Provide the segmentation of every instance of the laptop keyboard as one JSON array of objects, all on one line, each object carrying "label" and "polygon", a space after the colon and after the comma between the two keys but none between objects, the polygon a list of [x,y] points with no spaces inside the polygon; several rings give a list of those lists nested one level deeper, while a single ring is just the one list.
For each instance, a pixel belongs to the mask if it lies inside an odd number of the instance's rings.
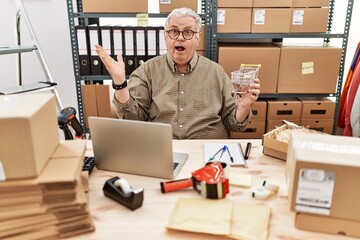
[{"label": "laptop keyboard", "polygon": [[178,162],[174,162],[173,165],[173,169],[175,170],[179,164]]}]

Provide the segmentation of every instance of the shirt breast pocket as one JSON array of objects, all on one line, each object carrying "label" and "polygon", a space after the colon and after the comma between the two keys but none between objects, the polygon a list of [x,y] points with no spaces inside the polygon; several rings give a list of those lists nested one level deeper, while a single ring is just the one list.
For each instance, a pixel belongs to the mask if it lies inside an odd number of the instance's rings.
[{"label": "shirt breast pocket", "polygon": [[193,101],[194,113],[197,115],[206,115],[213,114],[215,109],[216,109],[216,106],[214,106],[214,101],[210,92],[202,89],[194,89],[194,97]]}]

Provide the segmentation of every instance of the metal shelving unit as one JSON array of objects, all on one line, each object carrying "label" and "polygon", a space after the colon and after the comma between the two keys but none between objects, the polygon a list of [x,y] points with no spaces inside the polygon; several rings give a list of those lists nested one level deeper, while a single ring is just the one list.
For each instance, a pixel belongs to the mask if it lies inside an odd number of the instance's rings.
[{"label": "metal shelving unit", "polygon": [[[77,25],[88,25],[91,19],[96,20],[103,18],[135,18],[137,13],[83,13],[82,0],[67,0],[67,4],[69,24],[70,33],[72,50],[72,54],[74,66],[74,71],[76,90],[77,94],[78,108],[79,120],[82,126],[85,126],[85,118],[82,95],[82,91],[81,86],[83,81],[94,81],[106,79],[111,79],[109,75],[80,75],[80,68],[78,52],[77,45],[77,38],[75,29]],[[211,0],[202,0],[201,7],[201,16],[206,27],[206,41],[208,46],[210,46],[211,38],[213,32],[210,28],[212,25],[212,4]],[[168,14],[166,13],[149,13],[148,16],[150,18],[166,18]],[[210,47],[207,47],[205,54],[210,58],[211,54]]]},{"label": "metal shelving unit", "polygon": [[[17,63],[18,61],[18,73],[17,86],[12,87],[7,89],[0,90],[0,95],[5,95],[25,93],[33,92],[46,91],[50,90],[54,93],[57,101],[57,106],[59,110],[63,108],[61,100],[59,96],[55,87],[57,84],[53,80],[43,54],[39,46],[39,44],[22,1],[23,0],[14,0],[17,8],[16,17],[16,30],[17,44],[13,45],[0,45],[0,55],[13,54],[18,54]],[[34,52],[36,53],[46,78],[46,81],[27,84],[22,84],[21,63],[21,53]],[[32,40],[32,45],[26,46],[21,45],[21,40],[20,21],[23,17]]]},{"label": "metal shelving unit", "polygon": [[[327,33],[250,33],[232,33],[218,34],[216,30],[216,24],[213,24],[211,28],[212,29],[211,44],[210,49],[211,53],[210,58],[217,63],[218,59],[218,43],[231,43],[244,42],[256,39],[270,39],[278,42],[288,38],[316,38],[323,39],[324,44],[329,44],[331,39],[337,38],[342,40],[342,53],[339,71],[337,87],[335,94],[276,94],[278,93],[270,94],[260,94],[260,98],[282,98],[305,97],[335,97],[336,106],[334,120],[333,133],[336,132],[337,121],[339,109],[339,104],[344,72],[344,67],[349,31],[354,0],[348,0],[344,28],[343,33],[332,33],[332,27],[335,4],[335,0],[329,0],[329,16],[327,29]],[[212,16],[212,22],[217,23],[217,0],[212,0],[211,8]]]}]

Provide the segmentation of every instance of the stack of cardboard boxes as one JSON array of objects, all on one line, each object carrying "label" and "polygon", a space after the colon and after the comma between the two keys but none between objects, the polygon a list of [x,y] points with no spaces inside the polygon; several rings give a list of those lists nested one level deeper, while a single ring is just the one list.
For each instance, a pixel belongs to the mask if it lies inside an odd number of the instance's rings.
[{"label": "stack of cardboard boxes", "polygon": [[326,32],[329,13],[329,1],[325,0],[314,1],[298,0],[275,0],[271,1],[263,0],[246,0],[242,1],[230,0],[218,0],[217,25],[217,33],[283,33]]},{"label": "stack of cardboard boxes", "polygon": [[81,173],[86,141],[60,141],[55,98],[52,94],[33,94],[29,95],[22,95],[0,96],[0,148],[0,238],[34,239],[67,237],[94,230],[93,222],[88,210],[83,181]]},{"label": "stack of cardboard boxes", "polygon": [[332,134],[333,130],[334,120],[335,107],[335,102],[334,102],[327,98],[298,98],[302,103],[302,110],[301,114],[300,125],[325,133]]}]

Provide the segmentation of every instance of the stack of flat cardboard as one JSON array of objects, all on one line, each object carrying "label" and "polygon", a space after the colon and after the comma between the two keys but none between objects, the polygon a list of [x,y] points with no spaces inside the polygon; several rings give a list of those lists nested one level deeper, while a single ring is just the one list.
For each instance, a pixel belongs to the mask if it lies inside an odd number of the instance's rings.
[{"label": "stack of flat cardboard", "polygon": [[94,230],[92,218],[88,210],[84,187],[87,183],[82,181],[82,167],[86,146],[86,141],[79,140],[75,141],[60,141],[59,130],[57,122],[55,97],[51,94],[37,94],[0,96],[0,220],[0,239],[55,239],[67,237]]},{"label": "stack of flat cardboard", "polygon": [[53,238],[63,238],[94,230],[92,218],[88,210],[86,197],[83,184],[81,178],[82,160],[85,152],[86,141],[65,141],[60,143],[54,154],[51,157],[43,170],[37,178],[14,180],[0,182],[0,239],[30,239]]}]

